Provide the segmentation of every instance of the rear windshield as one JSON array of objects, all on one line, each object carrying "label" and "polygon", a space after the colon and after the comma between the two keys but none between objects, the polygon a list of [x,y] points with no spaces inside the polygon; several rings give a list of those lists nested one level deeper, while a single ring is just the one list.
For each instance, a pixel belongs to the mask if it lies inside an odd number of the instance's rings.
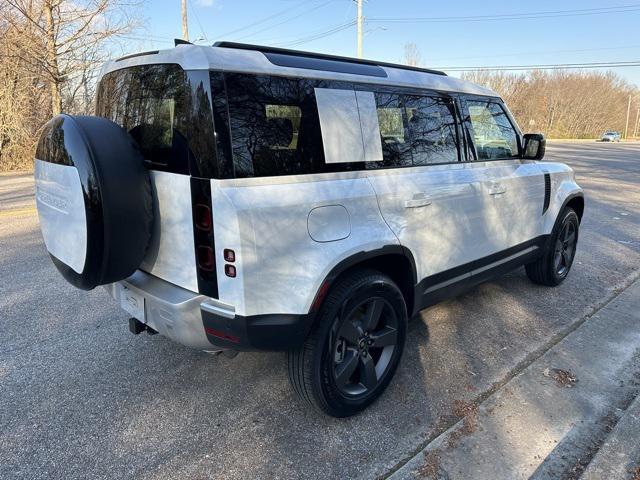
[{"label": "rear windshield", "polygon": [[126,129],[136,141],[150,166],[173,171],[181,171],[188,167],[188,152],[186,119],[190,93],[186,80],[185,72],[178,65],[143,65],[110,72],[102,78],[97,96],[96,114],[108,118]]}]

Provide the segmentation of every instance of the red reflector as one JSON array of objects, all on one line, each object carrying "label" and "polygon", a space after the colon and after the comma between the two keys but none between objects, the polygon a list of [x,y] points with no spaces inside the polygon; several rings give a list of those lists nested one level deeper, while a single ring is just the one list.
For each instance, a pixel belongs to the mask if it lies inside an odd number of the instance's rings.
[{"label": "red reflector", "polygon": [[230,262],[235,262],[235,254],[234,250],[228,249],[224,249],[224,257],[225,261]]},{"label": "red reflector", "polygon": [[329,281],[324,281],[317,293],[313,303],[311,307],[311,311],[315,311],[314,312],[318,310],[326,295],[329,289]]},{"label": "red reflector", "polygon": [[208,271],[213,271],[215,268],[215,256],[212,248],[207,246],[199,246],[197,250],[198,267],[203,270]]},{"label": "red reflector", "polygon": [[212,228],[212,220],[211,209],[207,205],[201,204],[196,204],[194,208],[194,215],[196,228],[203,231],[209,232]]},{"label": "red reflector", "polygon": [[240,341],[239,337],[234,336],[218,330],[214,329],[210,327],[205,327],[205,330],[207,334],[235,343],[239,343]]},{"label": "red reflector", "polygon": [[227,264],[225,266],[225,273],[228,277],[232,277],[232,278],[236,277],[236,270],[235,266]]}]

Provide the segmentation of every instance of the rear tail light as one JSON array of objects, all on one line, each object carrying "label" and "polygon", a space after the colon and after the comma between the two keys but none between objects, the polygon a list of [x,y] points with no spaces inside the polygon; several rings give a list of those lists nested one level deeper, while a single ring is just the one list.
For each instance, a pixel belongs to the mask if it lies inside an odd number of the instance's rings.
[{"label": "rear tail light", "polygon": [[207,232],[211,231],[213,223],[211,209],[207,205],[201,204],[196,204],[194,213],[195,221],[195,225],[199,230]]},{"label": "rear tail light", "polygon": [[214,224],[211,188],[211,181],[204,178],[191,177],[191,198],[193,231],[196,271],[197,269],[198,292],[213,298],[218,298],[216,252],[214,236]]},{"label": "rear tail light", "polygon": [[213,271],[215,268],[215,257],[214,252],[212,248],[207,246],[199,246],[197,250],[198,267],[202,270],[209,272]]}]

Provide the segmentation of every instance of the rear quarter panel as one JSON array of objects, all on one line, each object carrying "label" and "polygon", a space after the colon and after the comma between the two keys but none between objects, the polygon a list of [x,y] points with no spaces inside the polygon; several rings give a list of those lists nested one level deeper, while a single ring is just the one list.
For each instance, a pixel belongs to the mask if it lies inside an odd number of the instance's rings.
[{"label": "rear quarter panel", "polygon": [[[212,180],[212,194],[219,293],[221,301],[235,306],[237,315],[251,315],[277,313],[307,313],[322,282],[333,267],[342,260],[356,253],[400,243],[381,217],[373,187],[362,173],[352,173],[223,180]],[[334,241],[314,241],[308,231],[309,212],[319,207],[341,205],[348,212],[349,235]],[[236,253],[237,278],[231,278],[224,275],[223,248],[233,248]],[[329,217],[326,232],[336,231]],[[342,232],[345,219],[342,214],[339,220]]]}]

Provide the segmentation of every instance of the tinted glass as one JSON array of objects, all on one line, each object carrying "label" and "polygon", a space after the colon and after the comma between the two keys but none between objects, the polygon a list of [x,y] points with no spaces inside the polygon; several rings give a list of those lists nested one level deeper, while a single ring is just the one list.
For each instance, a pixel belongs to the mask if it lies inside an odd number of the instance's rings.
[{"label": "tinted glass", "polygon": [[423,165],[454,162],[458,161],[457,139],[455,119],[453,102],[447,99],[431,97],[405,96],[405,110],[408,122],[409,135],[411,140],[410,144],[414,166],[419,166]]},{"label": "tinted glass", "polygon": [[467,105],[469,116],[467,123],[471,131],[476,149],[478,160],[488,160],[512,158],[518,155],[518,137],[505,112],[499,104],[491,102],[475,101],[467,101]]},{"label": "tinted glass", "polygon": [[314,89],[317,84],[314,80],[247,75],[230,73],[225,76],[227,92],[235,176],[239,178],[245,177],[287,175],[334,171],[337,167],[325,164],[322,140]]},{"label": "tinted glass", "polygon": [[96,113],[111,120],[125,128],[137,142],[146,160],[153,165],[175,171],[183,171],[188,168],[188,147],[185,128],[190,96],[184,71],[178,65],[147,65],[123,69],[108,73],[102,78],[97,96]]},{"label": "tinted glass", "polygon": [[369,162],[368,168],[375,167],[394,167],[411,166],[412,162],[409,137],[406,114],[401,99],[400,95],[388,93],[375,93],[376,108],[381,139],[383,156],[383,162]]}]

